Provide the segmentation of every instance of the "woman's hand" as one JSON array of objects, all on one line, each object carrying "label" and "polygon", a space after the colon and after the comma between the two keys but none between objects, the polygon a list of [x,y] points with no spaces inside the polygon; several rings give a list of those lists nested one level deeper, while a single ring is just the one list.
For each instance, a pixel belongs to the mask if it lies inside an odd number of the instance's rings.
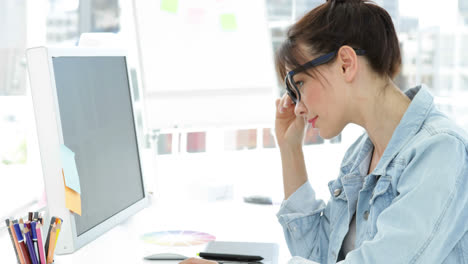
[{"label": "woman's hand", "polygon": [[218,262],[214,261],[207,260],[198,258],[189,258],[179,263],[180,264],[218,264]]},{"label": "woman's hand", "polygon": [[306,182],[308,178],[302,149],[302,145],[305,127],[305,118],[301,116],[296,116],[295,111],[295,105],[286,93],[282,98],[276,100],[276,109],[275,131],[281,154],[285,200],[301,186]]},{"label": "woman's hand", "polygon": [[294,109],[296,107],[286,92],[282,98],[276,100],[276,110],[275,131],[279,147],[300,148],[302,145],[304,135],[305,125],[306,123],[303,117],[295,115]]}]

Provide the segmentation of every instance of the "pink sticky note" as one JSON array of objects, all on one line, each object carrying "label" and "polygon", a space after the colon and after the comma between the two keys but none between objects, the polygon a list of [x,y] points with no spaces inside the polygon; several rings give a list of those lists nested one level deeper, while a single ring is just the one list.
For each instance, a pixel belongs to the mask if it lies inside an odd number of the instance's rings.
[{"label": "pink sticky note", "polygon": [[202,24],[205,19],[205,10],[201,8],[189,8],[187,11],[186,22],[189,24]]}]

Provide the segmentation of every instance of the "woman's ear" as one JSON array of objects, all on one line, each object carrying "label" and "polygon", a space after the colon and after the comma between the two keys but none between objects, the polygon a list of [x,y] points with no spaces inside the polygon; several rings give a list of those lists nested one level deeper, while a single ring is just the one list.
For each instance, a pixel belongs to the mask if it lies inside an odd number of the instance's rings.
[{"label": "woman's ear", "polygon": [[352,82],[357,74],[358,64],[357,56],[355,51],[352,47],[345,45],[338,50],[338,52],[337,57],[341,72],[341,73],[344,78],[346,82]]}]

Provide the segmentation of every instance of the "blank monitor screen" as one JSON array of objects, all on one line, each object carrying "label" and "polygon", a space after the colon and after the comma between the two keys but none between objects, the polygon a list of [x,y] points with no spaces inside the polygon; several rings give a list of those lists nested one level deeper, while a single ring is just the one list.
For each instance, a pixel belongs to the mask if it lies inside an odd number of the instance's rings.
[{"label": "blank monitor screen", "polygon": [[135,203],[144,198],[144,190],[132,107],[132,103],[127,72],[126,57],[116,56],[114,57],[56,57],[52,59],[55,77],[64,144],[75,153],[75,159],[80,180],[81,189],[82,215],[75,215],[77,236],[79,236],[109,218]]}]

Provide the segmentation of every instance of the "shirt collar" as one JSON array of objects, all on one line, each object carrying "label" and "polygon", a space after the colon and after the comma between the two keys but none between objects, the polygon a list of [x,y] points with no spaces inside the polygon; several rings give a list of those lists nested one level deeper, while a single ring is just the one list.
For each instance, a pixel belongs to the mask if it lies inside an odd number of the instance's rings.
[{"label": "shirt collar", "polygon": [[430,111],[433,107],[433,97],[426,87],[422,85],[417,86],[406,91],[405,94],[412,100],[408,108],[402,118],[399,124],[392,135],[391,139],[386,148],[373,174],[378,175],[383,175],[387,166],[415,134],[420,130]]},{"label": "shirt collar", "polygon": [[[425,86],[420,85],[406,91],[405,94],[412,100],[409,106],[392,135],[391,139],[388,144],[377,166],[372,173],[375,175],[384,175],[386,167],[408,142],[421,128],[428,114],[433,106],[433,97]],[[359,150],[357,155],[354,159],[350,160],[342,166],[342,170],[343,174],[351,174],[362,177],[368,174],[367,173],[369,163],[369,155],[373,148],[373,144],[366,132],[358,141]],[[367,168],[363,175],[363,165]]]}]

